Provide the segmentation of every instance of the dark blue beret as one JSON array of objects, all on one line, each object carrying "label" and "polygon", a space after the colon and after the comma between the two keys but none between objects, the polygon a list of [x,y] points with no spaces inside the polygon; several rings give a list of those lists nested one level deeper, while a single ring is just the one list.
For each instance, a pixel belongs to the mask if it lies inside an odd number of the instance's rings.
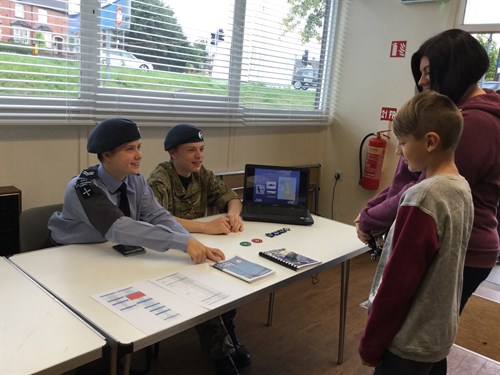
[{"label": "dark blue beret", "polygon": [[89,135],[87,145],[87,149],[89,153],[101,153],[113,150],[117,147],[129,142],[135,141],[141,138],[141,135],[137,124],[130,120],[122,118],[114,118],[103,121],[95,127]]},{"label": "dark blue beret", "polygon": [[169,151],[179,145],[187,143],[192,143],[205,141],[201,130],[194,126],[189,124],[178,124],[171,129],[166,135],[164,143],[164,147],[165,151]]}]

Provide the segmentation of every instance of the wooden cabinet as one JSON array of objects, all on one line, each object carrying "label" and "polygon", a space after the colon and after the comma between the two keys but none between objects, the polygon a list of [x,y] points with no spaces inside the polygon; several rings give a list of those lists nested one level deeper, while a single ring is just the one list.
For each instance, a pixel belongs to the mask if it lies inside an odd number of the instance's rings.
[{"label": "wooden cabinet", "polygon": [[17,253],[19,252],[20,239],[19,226],[19,219],[21,211],[21,190],[20,190],[13,186],[0,187],[0,255],[4,256]]}]

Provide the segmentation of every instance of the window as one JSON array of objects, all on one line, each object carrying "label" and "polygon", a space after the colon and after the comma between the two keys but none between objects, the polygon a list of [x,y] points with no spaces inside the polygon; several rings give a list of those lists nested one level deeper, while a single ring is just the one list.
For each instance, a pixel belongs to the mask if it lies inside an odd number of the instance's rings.
[{"label": "window", "polygon": [[24,5],[22,4],[16,3],[15,6],[15,17],[18,18],[24,19],[25,18],[24,13]]},{"label": "window", "polygon": [[16,43],[28,45],[29,43],[29,35],[30,31],[29,29],[21,28],[13,28],[13,39]]},{"label": "window", "polygon": [[500,88],[500,3],[498,0],[462,0],[458,17],[457,27],[472,33],[486,49],[490,58],[490,67],[480,83],[481,87],[499,90]]},{"label": "window", "polygon": [[45,48],[50,49],[54,48],[53,47],[52,42],[52,34],[48,32],[43,32],[42,34],[43,38],[44,39],[42,39],[45,44]]},{"label": "window", "polygon": [[[181,122],[194,122],[201,126],[214,125],[326,125],[329,111],[328,85],[332,55],[333,30],[336,0],[324,0],[314,12],[308,10],[310,28],[304,32],[305,22],[288,17],[293,6],[307,7],[297,0],[219,0],[215,2],[196,1],[196,12],[190,2],[183,0],[57,0],[51,8],[47,26],[56,34],[64,36],[64,41],[50,44],[46,38],[45,48],[34,56],[31,48],[18,48],[21,42],[2,37],[0,41],[0,69],[10,69],[12,73],[0,77],[0,108],[3,118],[13,123],[29,123],[33,112],[39,114],[36,123],[86,124],[114,116],[130,117],[140,124],[163,125]],[[294,82],[298,75],[302,77],[300,86]],[[35,10],[40,18],[44,11]],[[47,12],[49,5],[43,5],[43,10]]]},{"label": "window", "polygon": [[467,0],[465,3],[465,9],[463,19],[463,24],[468,25],[474,25],[497,24],[497,28],[500,21],[500,3],[496,0]]},{"label": "window", "polygon": [[48,22],[48,13],[46,9],[38,9],[38,23],[41,24],[47,24]]}]

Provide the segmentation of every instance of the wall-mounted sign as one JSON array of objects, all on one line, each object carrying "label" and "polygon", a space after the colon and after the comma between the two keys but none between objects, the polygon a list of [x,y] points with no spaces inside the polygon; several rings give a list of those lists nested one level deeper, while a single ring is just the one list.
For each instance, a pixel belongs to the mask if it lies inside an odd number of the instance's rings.
[{"label": "wall-mounted sign", "polygon": [[391,44],[390,55],[391,59],[393,57],[405,57],[407,41],[392,41]]},{"label": "wall-mounted sign", "polygon": [[121,26],[123,19],[123,11],[121,6],[118,6],[116,12],[116,17],[115,24],[117,27]]},{"label": "wall-mounted sign", "polygon": [[393,121],[397,112],[397,108],[386,107],[382,107],[380,115],[380,120],[383,121]]}]

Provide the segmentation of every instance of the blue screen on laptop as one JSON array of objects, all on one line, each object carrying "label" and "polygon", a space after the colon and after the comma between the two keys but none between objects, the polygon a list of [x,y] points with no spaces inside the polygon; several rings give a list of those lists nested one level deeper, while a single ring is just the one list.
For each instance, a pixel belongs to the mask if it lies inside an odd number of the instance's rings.
[{"label": "blue screen on laptop", "polygon": [[297,205],[299,201],[300,175],[300,172],[296,170],[279,170],[259,168],[255,168],[253,202],[266,204],[291,205]]}]

